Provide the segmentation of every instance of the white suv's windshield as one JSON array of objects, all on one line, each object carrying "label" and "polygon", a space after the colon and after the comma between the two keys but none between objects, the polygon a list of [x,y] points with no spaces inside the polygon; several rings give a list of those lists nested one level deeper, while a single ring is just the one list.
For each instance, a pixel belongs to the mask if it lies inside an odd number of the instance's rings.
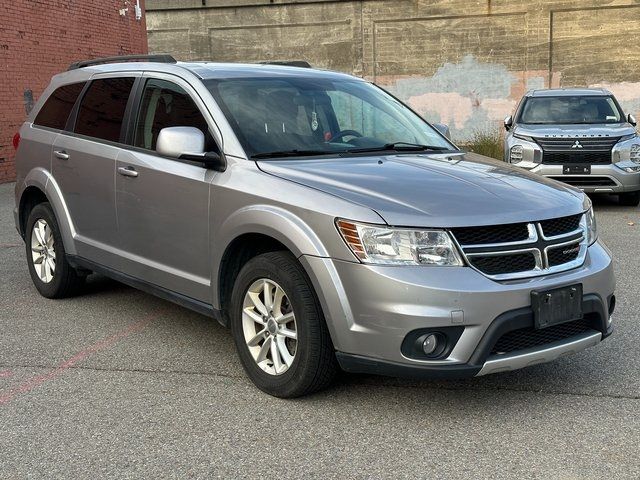
[{"label": "white suv's windshield", "polygon": [[528,98],[523,106],[517,122],[525,124],[587,124],[620,123],[622,119],[622,115],[614,99],[610,96],[560,96],[556,97],[534,97]]},{"label": "white suv's windshield", "polygon": [[209,80],[204,82],[229,120],[248,154],[253,158],[358,153],[370,151],[414,151],[429,150],[444,151],[456,149],[443,136],[412,111],[379,88],[365,82],[288,77],[284,78],[264,78]]}]

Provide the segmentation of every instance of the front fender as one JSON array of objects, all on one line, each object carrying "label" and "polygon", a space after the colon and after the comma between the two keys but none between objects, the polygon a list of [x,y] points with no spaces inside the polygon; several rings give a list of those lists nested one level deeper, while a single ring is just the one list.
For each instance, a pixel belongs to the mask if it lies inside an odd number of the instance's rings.
[{"label": "front fender", "polygon": [[59,186],[49,171],[41,167],[30,170],[17,192],[16,197],[18,200],[18,208],[21,204],[23,195],[29,187],[33,187],[37,188],[44,193],[52,207],[59,227],[66,253],[71,254],[76,254],[74,239],[76,232],[74,224],[71,218],[65,201]]},{"label": "front fender", "polygon": [[227,247],[237,238],[244,234],[262,234],[273,238],[283,244],[298,258],[304,255],[320,257],[328,257],[329,253],[318,236],[308,224],[288,210],[270,205],[253,205],[241,209],[230,215],[220,227],[213,240],[214,248],[212,253],[213,273],[212,271],[213,303],[214,307],[219,308],[220,304],[218,278],[221,262]]}]

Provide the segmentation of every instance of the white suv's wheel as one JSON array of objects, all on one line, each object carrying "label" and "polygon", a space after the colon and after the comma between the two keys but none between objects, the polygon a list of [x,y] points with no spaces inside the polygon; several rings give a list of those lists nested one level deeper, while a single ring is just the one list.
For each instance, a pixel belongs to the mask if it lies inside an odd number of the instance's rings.
[{"label": "white suv's wheel", "polygon": [[334,349],[317,299],[307,275],[295,257],[290,252],[271,252],[252,258],[240,271],[234,285],[230,309],[231,328],[241,362],[248,375],[258,388],[274,396],[289,398],[308,394],[327,386],[335,375],[337,368]]},{"label": "white suv's wheel", "polygon": [[30,275],[35,286],[40,294],[48,298],[62,298],[74,294],[82,284],[84,279],[67,261],[63,243],[55,216],[49,203],[42,203],[35,206],[30,213],[26,224],[25,235],[26,252]]}]

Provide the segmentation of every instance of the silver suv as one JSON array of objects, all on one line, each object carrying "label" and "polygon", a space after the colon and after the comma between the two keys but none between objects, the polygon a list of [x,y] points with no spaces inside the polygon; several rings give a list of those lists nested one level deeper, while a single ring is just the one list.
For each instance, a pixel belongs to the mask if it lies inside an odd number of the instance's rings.
[{"label": "silver suv", "polygon": [[463,377],[517,369],[594,346],[611,333],[615,283],[610,253],[597,238],[595,220],[589,199],[578,190],[497,161],[463,152],[398,100],[371,84],[348,75],[292,66],[179,63],[165,56],[135,62],[86,61],[55,77],[18,134],[15,224],[25,240],[29,271],[39,293],[56,299],[79,291],[85,277],[94,271],[201,312],[230,327],[243,368],[259,389],[282,398],[304,395],[327,385],[338,370],[398,376]]},{"label": "silver suv", "polygon": [[508,116],[504,122],[507,133],[505,140],[505,161],[526,169],[569,184],[589,193],[603,193],[618,194],[620,204],[636,207],[640,202],[640,140],[636,131],[636,119],[630,114],[625,116],[615,97],[605,89],[548,89],[529,91],[522,100],[514,116]]}]

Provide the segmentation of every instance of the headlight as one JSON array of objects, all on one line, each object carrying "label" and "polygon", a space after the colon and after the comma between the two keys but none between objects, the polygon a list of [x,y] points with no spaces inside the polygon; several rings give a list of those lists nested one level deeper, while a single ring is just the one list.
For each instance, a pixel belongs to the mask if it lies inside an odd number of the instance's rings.
[{"label": "headlight", "polygon": [[588,245],[592,245],[597,239],[597,228],[596,219],[592,206],[585,214],[586,227],[587,233],[587,237]]},{"label": "headlight", "polygon": [[351,250],[363,263],[393,265],[423,265],[446,266],[460,266],[464,264],[448,233],[442,230],[413,230],[363,224],[338,219],[336,224],[341,235]]},{"label": "headlight", "polygon": [[519,134],[513,134],[513,137],[516,138],[531,142],[534,142],[533,138],[530,136],[523,135]]},{"label": "headlight", "polygon": [[634,144],[631,146],[630,153],[630,160],[636,164],[640,164],[640,145],[638,144]]},{"label": "headlight", "polygon": [[510,150],[510,163],[515,164],[520,163],[523,159],[523,146],[521,145],[514,145]]}]

